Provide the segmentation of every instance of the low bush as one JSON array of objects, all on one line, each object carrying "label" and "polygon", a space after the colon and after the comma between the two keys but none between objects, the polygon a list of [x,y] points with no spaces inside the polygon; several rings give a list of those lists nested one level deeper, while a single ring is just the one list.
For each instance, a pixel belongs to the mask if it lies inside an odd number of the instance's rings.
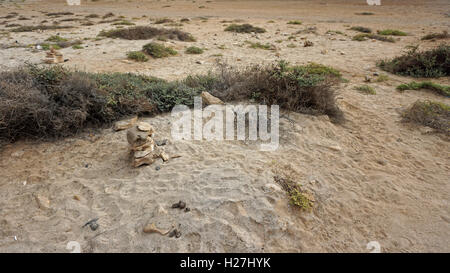
[{"label": "low bush", "polygon": [[187,54],[201,54],[205,51],[203,49],[198,47],[192,46],[190,47],[188,47],[185,52]]},{"label": "low bush", "polygon": [[428,77],[432,78],[435,77],[450,76],[450,46],[443,44],[434,49],[423,51],[417,51],[417,48],[414,48],[402,56],[396,57],[390,60],[383,60],[378,62],[378,66],[382,69],[389,72],[405,76],[420,77]]},{"label": "low bush", "polygon": [[225,28],[225,31],[227,31],[239,33],[253,33],[251,32],[258,33],[263,33],[267,31],[264,28],[256,27],[255,27],[249,24],[240,24],[242,25],[236,24],[232,24]]},{"label": "low bush", "polygon": [[184,41],[195,41],[194,37],[190,34],[186,32],[176,29],[170,29],[158,28],[147,26],[137,26],[135,27],[105,31],[103,31],[98,35],[113,38],[118,38],[130,40],[146,40],[151,39],[155,37],[165,37],[169,39]]},{"label": "low bush", "polygon": [[349,29],[356,31],[366,33],[370,33],[373,31],[369,28],[368,28],[360,26],[354,26],[356,27],[352,27]]},{"label": "low bush", "polygon": [[368,39],[373,39],[385,42],[389,42],[393,43],[396,41],[391,37],[387,37],[375,34],[367,33],[363,33],[361,34],[355,35],[353,38],[354,41],[364,41]]},{"label": "low bush", "polygon": [[70,136],[86,128],[98,128],[109,124],[114,121],[128,115],[150,115],[171,110],[177,104],[193,105],[193,99],[203,91],[208,91],[227,102],[239,99],[254,99],[263,104],[277,104],[284,109],[311,114],[328,114],[333,121],[339,121],[343,114],[335,104],[335,93],[332,86],[340,81],[340,75],[338,71],[322,65],[312,64],[304,66],[289,66],[285,61],[268,66],[253,66],[239,70],[222,65],[217,73],[190,76],[183,80],[170,82],[152,77],[127,73],[90,73],[66,69],[61,66],[41,66],[31,65],[11,71],[0,72],[0,140],[12,141],[22,138],[49,138]]},{"label": "low bush", "polygon": [[371,95],[375,95],[376,93],[375,89],[373,87],[366,85],[363,85],[355,87],[355,91],[356,90],[364,94]]},{"label": "low bush", "polygon": [[450,97],[450,86],[440,85],[429,81],[419,82],[414,82],[414,81],[407,84],[402,84],[398,86],[397,85],[397,90],[401,91],[410,90],[414,90],[425,89],[430,90],[440,95],[447,96],[445,97]]},{"label": "low bush", "polygon": [[164,45],[153,42],[152,42],[143,46],[143,52],[155,58],[160,58],[172,56],[177,54],[177,51],[172,48],[168,47],[165,47]]},{"label": "low bush", "polygon": [[410,108],[405,111],[402,115],[405,121],[413,122],[433,128],[450,136],[450,106],[443,103],[430,101],[416,101]]},{"label": "low bush", "polygon": [[148,61],[148,58],[143,52],[139,51],[132,51],[127,53],[127,58],[133,60],[137,61],[138,62],[144,62]]},{"label": "low bush", "polygon": [[383,35],[400,36],[407,36],[407,33],[406,33],[402,31],[390,29],[386,29],[386,30],[377,31],[377,32],[379,35]]},{"label": "low bush", "polygon": [[421,38],[421,40],[425,40],[440,39],[445,39],[450,38],[450,36],[447,31],[443,31],[442,33],[434,33],[426,35],[425,36]]}]

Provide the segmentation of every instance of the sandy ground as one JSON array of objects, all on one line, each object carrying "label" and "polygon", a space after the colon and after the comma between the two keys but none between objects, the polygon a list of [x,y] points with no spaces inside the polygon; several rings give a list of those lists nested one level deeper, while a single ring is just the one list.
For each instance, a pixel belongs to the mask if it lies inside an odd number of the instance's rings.
[{"label": "sandy ground", "polygon": [[[418,99],[432,99],[450,104],[450,100],[424,91],[396,92],[394,86],[412,79],[391,75],[388,82],[370,83],[378,94],[370,96],[355,92],[354,87],[363,83],[365,76],[379,71],[375,64],[377,60],[401,54],[408,45],[420,44],[421,49],[434,47],[440,42],[420,41],[422,35],[450,29],[449,1],[383,1],[383,6],[371,7],[356,1],[172,1],[82,2],[82,6],[68,6],[60,1],[34,1],[17,4],[1,4],[0,15],[15,11],[33,20],[7,19],[8,23],[32,25],[49,18],[40,12],[71,11],[76,15],[113,13],[125,16],[138,25],[149,25],[149,18],[192,19],[179,28],[195,35],[197,42],[166,42],[181,52],[178,56],[141,63],[126,61],[126,51],[140,49],[147,41],[130,41],[114,39],[93,40],[101,30],[114,28],[108,24],[78,27],[76,22],[60,23],[77,26],[69,30],[0,34],[0,68],[4,70],[19,66],[26,62],[39,63],[46,53],[26,47],[9,47],[39,43],[55,33],[70,39],[94,38],[84,42],[85,49],[62,49],[67,66],[89,71],[113,71],[142,73],[168,79],[178,79],[190,74],[203,73],[215,68],[216,59],[235,65],[272,62],[283,58],[294,64],[321,63],[338,68],[350,82],[339,85],[338,103],[348,120],[344,125],[335,125],[326,118],[285,112],[280,120],[280,148],[273,152],[259,152],[255,143],[247,141],[173,141],[170,135],[171,115],[143,118],[156,128],[156,139],[170,139],[165,151],[182,157],[136,169],[130,168],[126,133],[106,129],[52,142],[23,141],[4,146],[0,151],[0,252],[65,252],[68,241],[79,241],[83,252],[366,252],[368,241],[379,241],[382,252],[450,252],[450,225],[449,144],[445,137],[426,128],[401,122],[400,112]],[[290,206],[286,195],[274,181],[273,176],[280,172],[290,172],[307,189],[313,193],[316,200],[314,209],[308,213]],[[350,38],[357,33],[347,28],[358,25],[376,29],[393,28],[409,32],[395,43],[375,41],[355,42]],[[223,20],[238,20],[267,28],[267,33],[255,35],[225,33]],[[142,227],[152,222],[161,228],[180,227],[181,238],[142,233]],[[246,40],[274,44],[278,49],[271,51],[247,48]],[[186,55],[183,49],[192,45],[208,48],[202,55]],[[186,212],[169,208],[179,200],[185,200],[192,211]],[[100,227],[95,231],[81,227],[86,221],[98,217]],[[297,34],[295,40],[288,41],[289,36],[308,27],[317,27],[317,34]],[[49,208],[38,207],[37,197],[49,199]],[[355,12],[374,11],[372,16],[355,16]],[[303,25],[287,25],[288,20],[303,20]],[[314,47],[303,47],[304,38],[313,41]],[[345,34],[328,35],[327,30],[341,31]],[[450,85],[449,77],[434,81]]]}]

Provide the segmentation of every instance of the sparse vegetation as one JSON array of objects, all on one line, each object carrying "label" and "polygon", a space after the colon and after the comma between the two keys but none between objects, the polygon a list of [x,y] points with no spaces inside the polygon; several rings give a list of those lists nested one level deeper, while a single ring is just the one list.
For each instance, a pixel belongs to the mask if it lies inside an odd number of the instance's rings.
[{"label": "sparse vegetation", "polygon": [[386,29],[386,30],[377,31],[377,32],[379,35],[383,35],[400,36],[407,36],[407,33],[403,32],[404,31],[390,29]]},{"label": "sparse vegetation", "polygon": [[366,33],[362,33],[362,34],[355,35],[352,39],[355,41],[364,41],[368,39],[373,39],[381,41],[394,43],[396,41],[391,37],[387,37],[375,34]]},{"label": "sparse vegetation", "polygon": [[291,66],[284,62],[267,66],[255,66],[240,70],[221,65],[219,72],[205,75],[190,76],[183,80],[170,82],[151,77],[126,73],[89,73],[71,70],[58,66],[39,66],[31,65],[11,71],[0,72],[0,140],[13,141],[19,138],[42,138],[63,137],[75,134],[87,127],[98,128],[127,115],[142,114],[154,114],[171,110],[175,104],[193,105],[193,98],[203,91],[209,91],[227,102],[241,98],[256,98],[260,103],[277,104],[282,108],[309,114],[326,114],[336,121],[342,118],[342,113],[335,104],[335,95],[332,85],[339,82],[338,71],[321,65]]},{"label": "sparse vegetation", "polygon": [[138,62],[144,62],[148,61],[148,58],[143,52],[139,51],[132,51],[127,53],[127,58]]},{"label": "sparse vegetation", "polygon": [[405,111],[402,115],[405,121],[413,122],[427,126],[435,129],[448,135],[450,135],[450,106],[446,104],[438,102],[430,101],[416,101],[410,108]]},{"label": "sparse vegetation", "polygon": [[383,75],[379,75],[376,79],[375,82],[385,82],[390,80],[390,79],[387,75],[381,74]]},{"label": "sparse vegetation", "polygon": [[68,40],[68,39],[60,37],[59,35],[53,35],[46,39],[46,41],[53,42],[64,42]]},{"label": "sparse vegetation", "polygon": [[254,42],[246,41],[246,43],[248,43],[250,48],[256,49],[273,50],[276,48],[272,45],[268,43],[264,44],[262,44],[259,42]]},{"label": "sparse vegetation", "polygon": [[172,56],[177,54],[177,51],[172,48],[168,47],[165,47],[164,45],[153,42],[152,42],[143,46],[143,52],[155,58],[160,58]]},{"label": "sparse vegetation", "polygon": [[135,24],[127,20],[120,20],[122,21],[118,21],[112,24],[113,25],[135,25]]},{"label": "sparse vegetation", "polygon": [[286,192],[288,195],[290,204],[298,207],[303,210],[307,211],[311,211],[313,207],[314,203],[314,198],[311,194],[306,191],[302,190],[298,184],[292,180],[278,176],[275,176],[274,179]]},{"label": "sparse vegetation", "polygon": [[225,28],[225,31],[227,31],[239,33],[253,33],[251,32],[258,33],[263,33],[267,31],[264,28],[256,27],[255,27],[249,24],[240,24],[242,25],[236,24],[232,24]]},{"label": "sparse vegetation", "polygon": [[55,12],[53,13],[46,13],[47,16],[61,16],[74,15],[74,13],[70,12]]},{"label": "sparse vegetation", "polygon": [[401,91],[410,90],[414,90],[425,89],[430,90],[440,95],[447,96],[445,97],[450,97],[450,86],[447,86],[438,84],[428,81],[418,82],[414,82],[414,81],[407,84],[402,84],[398,86],[397,85],[397,90]]},{"label": "sparse vegetation", "polygon": [[417,77],[435,77],[450,76],[450,46],[443,44],[434,49],[423,51],[417,51],[417,47],[413,48],[408,52],[402,56],[396,57],[391,60],[383,60],[378,62],[378,66],[384,70],[398,75]]},{"label": "sparse vegetation", "polygon": [[372,87],[368,85],[363,85],[355,87],[355,91],[356,90],[364,94],[371,95],[375,95],[376,93],[375,89]]},{"label": "sparse vegetation", "polygon": [[20,26],[10,31],[15,32],[31,32],[37,30],[50,30],[65,29],[72,28],[72,26],[63,26],[53,25],[51,26],[47,25],[40,25],[36,26]]},{"label": "sparse vegetation", "polygon": [[185,52],[187,54],[201,54],[205,51],[203,49],[195,46],[190,46],[192,47],[188,47]]},{"label": "sparse vegetation", "polygon": [[357,15],[375,15],[375,13],[369,12],[363,12],[359,13],[354,13]]},{"label": "sparse vegetation", "polygon": [[77,50],[85,48],[83,46],[79,44],[76,44],[72,46],[72,48]]},{"label": "sparse vegetation", "polygon": [[175,22],[171,19],[167,18],[159,18],[155,20],[154,23],[155,24],[159,24],[170,23]]},{"label": "sparse vegetation", "polygon": [[355,27],[351,27],[350,29],[356,31],[366,33],[372,33],[372,30],[369,28],[364,27],[360,26],[353,26]]},{"label": "sparse vegetation", "polygon": [[425,40],[442,39],[446,39],[450,38],[450,36],[447,31],[443,31],[442,33],[434,33],[426,35],[425,36],[421,38],[421,40]]},{"label": "sparse vegetation", "polygon": [[302,24],[302,22],[298,20],[290,20],[292,21],[288,21],[287,24],[300,25]]},{"label": "sparse vegetation", "polygon": [[147,40],[155,37],[159,37],[163,36],[169,39],[184,41],[195,41],[195,38],[190,34],[186,32],[176,29],[172,29],[156,28],[148,26],[138,26],[129,28],[118,29],[106,31],[102,31],[99,35],[111,38],[118,38],[130,40]]}]

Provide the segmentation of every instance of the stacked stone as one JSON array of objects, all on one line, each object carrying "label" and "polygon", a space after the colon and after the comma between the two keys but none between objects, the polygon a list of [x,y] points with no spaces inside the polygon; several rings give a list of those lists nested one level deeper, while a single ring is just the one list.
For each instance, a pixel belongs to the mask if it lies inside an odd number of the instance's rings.
[{"label": "stacked stone", "polygon": [[154,131],[153,127],[149,124],[144,122],[139,122],[127,131],[127,138],[128,142],[131,146],[133,157],[133,166],[138,167],[142,165],[150,165],[155,162],[155,156],[154,152],[155,150],[155,146],[153,138],[152,138]]},{"label": "stacked stone", "polygon": [[53,48],[48,52],[46,54],[46,59],[44,59],[44,62],[48,64],[53,64],[60,63],[64,62],[63,56],[62,53],[61,53],[57,51]]}]

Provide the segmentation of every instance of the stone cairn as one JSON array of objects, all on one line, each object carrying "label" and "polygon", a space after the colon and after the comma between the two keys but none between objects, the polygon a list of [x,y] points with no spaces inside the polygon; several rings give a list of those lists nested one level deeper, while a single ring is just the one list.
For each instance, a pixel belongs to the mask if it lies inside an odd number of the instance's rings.
[{"label": "stone cairn", "polygon": [[162,158],[166,162],[169,158],[162,148],[155,146],[155,142],[153,139],[154,128],[151,125],[145,122],[139,122],[127,131],[127,140],[131,147],[132,157],[132,163],[134,167],[138,167],[144,165],[149,165],[153,164],[158,157]]},{"label": "stone cairn", "polygon": [[53,48],[51,48],[49,52],[46,53],[46,59],[44,59],[44,63],[51,64],[63,63],[64,61],[62,53],[61,53],[57,51]]}]

